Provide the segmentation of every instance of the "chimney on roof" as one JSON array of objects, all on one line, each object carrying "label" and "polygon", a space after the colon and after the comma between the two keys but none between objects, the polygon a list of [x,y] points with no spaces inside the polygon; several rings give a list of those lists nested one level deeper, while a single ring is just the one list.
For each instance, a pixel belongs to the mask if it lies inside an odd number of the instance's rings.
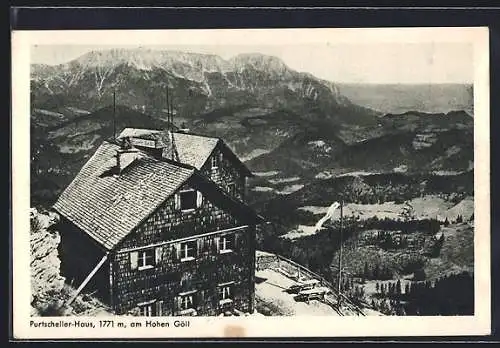
[{"label": "chimney on roof", "polygon": [[120,147],[116,152],[116,170],[118,174],[121,174],[123,170],[135,161],[139,156],[139,152],[137,149],[133,148],[130,142],[130,137],[126,137],[121,140]]}]

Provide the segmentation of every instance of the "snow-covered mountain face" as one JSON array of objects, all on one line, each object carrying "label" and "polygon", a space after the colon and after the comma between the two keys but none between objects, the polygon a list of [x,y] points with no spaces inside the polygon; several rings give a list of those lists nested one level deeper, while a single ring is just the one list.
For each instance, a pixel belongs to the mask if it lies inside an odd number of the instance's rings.
[{"label": "snow-covered mountain face", "polygon": [[32,65],[31,75],[32,91],[32,102],[36,108],[54,111],[59,108],[69,106],[90,110],[110,105],[114,89],[119,103],[144,112],[155,113],[166,107],[166,90],[168,85],[174,101],[174,110],[177,115],[188,118],[221,108],[262,107],[283,110],[293,110],[297,113],[322,118],[339,118],[339,109],[353,115],[353,120],[343,119],[342,122],[357,122],[359,118],[371,121],[375,113],[370,110],[355,106],[341,94],[334,83],[319,79],[309,74],[294,71],[278,58],[255,53],[239,55],[227,60],[215,55],[145,49],[111,49],[100,51],[92,51],[70,62],[56,66],[40,65]]}]

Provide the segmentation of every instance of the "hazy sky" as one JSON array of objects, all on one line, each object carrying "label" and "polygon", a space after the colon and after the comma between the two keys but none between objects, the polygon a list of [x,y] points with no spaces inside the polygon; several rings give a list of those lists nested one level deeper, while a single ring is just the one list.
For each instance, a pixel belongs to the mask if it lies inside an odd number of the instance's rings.
[{"label": "hazy sky", "polygon": [[[146,46],[151,49],[165,49],[216,54],[225,59],[229,58],[240,53],[252,53],[257,52],[279,57],[291,68],[298,71],[308,72],[320,78],[336,82],[359,83],[473,83],[473,48],[471,44],[458,42],[442,43],[437,44],[425,43],[378,43],[368,44],[364,43],[352,44],[347,43],[333,44],[269,45],[252,46],[248,45],[214,45],[198,46],[186,45]],[[31,63],[57,64],[69,61],[91,50],[121,47],[140,47],[138,46],[96,46],[72,45],[50,46],[32,46],[31,55]]]}]

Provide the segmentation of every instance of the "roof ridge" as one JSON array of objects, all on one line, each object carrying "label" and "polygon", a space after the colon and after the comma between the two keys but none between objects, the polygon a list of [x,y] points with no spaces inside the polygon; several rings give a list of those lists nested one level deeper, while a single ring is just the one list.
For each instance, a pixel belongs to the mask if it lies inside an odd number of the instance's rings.
[{"label": "roof ridge", "polygon": [[177,134],[181,134],[191,136],[196,136],[211,139],[224,140],[220,137],[216,136],[210,136],[202,134],[194,133],[190,132],[174,131],[173,133]]}]

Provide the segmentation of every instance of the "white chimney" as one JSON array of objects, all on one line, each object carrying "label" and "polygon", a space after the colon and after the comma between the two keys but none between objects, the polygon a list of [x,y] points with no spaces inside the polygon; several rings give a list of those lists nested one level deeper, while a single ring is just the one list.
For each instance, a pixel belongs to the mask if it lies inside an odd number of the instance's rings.
[{"label": "white chimney", "polygon": [[127,167],[138,158],[139,158],[140,154],[139,150],[132,147],[130,143],[130,139],[128,137],[122,140],[121,148],[117,150],[116,157],[116,167],[119,174]]}]

